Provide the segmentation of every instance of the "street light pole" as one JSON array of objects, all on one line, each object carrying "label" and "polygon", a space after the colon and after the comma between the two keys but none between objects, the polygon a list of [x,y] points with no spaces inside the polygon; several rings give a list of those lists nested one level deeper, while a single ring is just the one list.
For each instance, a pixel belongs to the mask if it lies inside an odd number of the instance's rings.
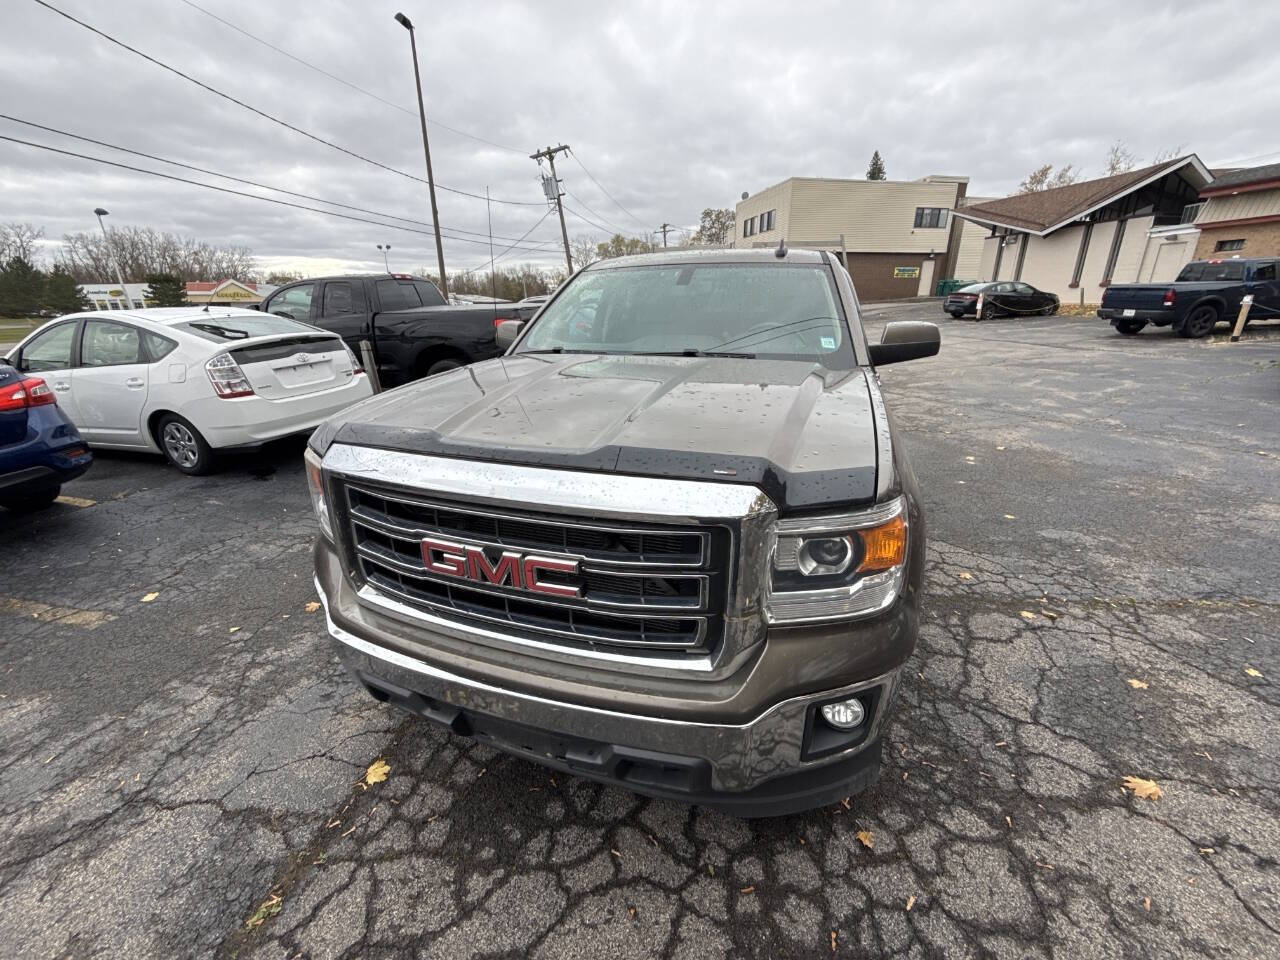
[{"label": "street light pole", "polygon": [[120,265],[112,247],[109,235],[102,218],[110,213],[103,208],[99,207],[94,210],[103,233],[108,254],[113,264],[121,290],[121,296],[128,307],[132,308],[133,304],[131,299],[128,295]]},{"label": "street light pole", "polygon": [[441,292],[447,303],[449,296],[434,184],[425,111],[416,47],[415,31],[411,22],[403,13],[397,13],[394,18],[409,32],[414,69],[427,174],[428,186],[438,260]]},{"label": "street light pole", "polygon": [[384,265],[388,273],[390,273],[389,262],[388,257],[391,246],[390,244],[382,245],[384,244],[377,244],[377,249],[383,253],[384,257]]}]

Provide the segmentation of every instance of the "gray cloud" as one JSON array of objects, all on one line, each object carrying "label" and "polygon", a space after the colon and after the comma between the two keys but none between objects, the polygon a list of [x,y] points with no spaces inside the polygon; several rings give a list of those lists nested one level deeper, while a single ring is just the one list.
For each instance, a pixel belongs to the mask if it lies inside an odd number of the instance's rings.
[{"label": "gray cloud", "polygon": [[[285,2],[196,0],[220,16],[410,111],[377,102],[267,49],[178,0],[130,0],[106,5],[80,0],[50,0],[68,12],[238,98],[308,130],[419,177],[424,174],[407,38],[391,17],[400,8],[417,23],[428,113],[434,120],[520,149],[514,154],[432,126],[433,161],[438,183],[500,198],[539,202],[538,169],[526,154],[549,143],[567,142],[628,213],[603,194],[571,159],[560,165],[572,207],[611,229],[647,230],[664,221],[692,225],[703,206],[724,206],[790,175],[861,176],[873,149],[879,149],[894,180],[940,173],[969,175],[974,195],[1003,195],[1040,162],[1071,163],[1097,176],[1109,143],[1122,138],[1140,158],[1182,143],[1212,165],[1280,152],[1270,112],[1248,93],[1280,87],[1280,64],[1263,45],[1240,41],[1238,8],[1228,3],[1078,4],[1043,10],[1025,3],[909,5],[820,4],[559,3]],[[26,0],[6,0],[0,40],[0,82],[6,112],[76,133],[345,203],[430,221],[425,186],[339,154],[233,106]],[[42,224],[50,236],[94,227],[92,207],[107,206],[113,220],[245,245],[276,263],[315,260],[314,269],[381,264],[374,243],[390,242],[399,269],[435,263],[431,238],[307,213],[106,168],[0,141],[0,218]],[[446,232],[486,232],[485,204],[440,192],[440,216]],[[518,238],[543,214],[544,207],[493,205],[493,232]],[[155,169],[157,165],[0,121],[0,132]],[[450,240],[444,245],[450,270],[481,266],[488,246]],[[1280,8],[1250,7],[1250,36],[1275,35]],[[558,246],[543,255],[513,254],[507,260],[560,263]],[[559,226],[549,217],[531,239],[557,242]],[[570,217],[570,234],[606,232]]]}]

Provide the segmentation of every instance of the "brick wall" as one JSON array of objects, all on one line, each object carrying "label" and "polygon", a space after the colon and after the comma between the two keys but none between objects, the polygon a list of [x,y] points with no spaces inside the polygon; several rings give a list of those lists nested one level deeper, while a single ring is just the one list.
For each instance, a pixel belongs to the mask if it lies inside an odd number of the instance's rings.
[{"label": "brick wall", "polygon": [[[1204,224],[1194,255],[1194,259],[1207,259],[1237,256],[1248,257],[1280,256],[1280,220],[1266,223],[1214,228]],[[1221,240],[1245,239],[1243,249],[1227,251],[1215,251],[1215,245]]]}]

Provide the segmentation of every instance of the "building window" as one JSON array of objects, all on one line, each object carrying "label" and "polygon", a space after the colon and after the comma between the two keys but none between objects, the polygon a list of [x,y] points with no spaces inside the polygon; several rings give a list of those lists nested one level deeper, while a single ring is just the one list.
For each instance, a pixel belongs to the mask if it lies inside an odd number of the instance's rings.
[{"label": "building window", "polygon": [[756,230],[755,229],[756,217],[751,217],[744,222],[743,229],[743,237],[749,237],[755,234]]},{"label": "building window", "polygon": [[776,209],[765,212],[759,216],[759,232],[763,233],[774,229],[776,221]]},{"label": "building window", "polygon": [[1215,252],[1235,251],[1242,250],[1246,241],[1242,238],[1240,239],[1235,239],[1218,241],[1215,245]]},{"label": "building window", "polygon": [[948,210],[944,208],[916,207],[914,227],[919,228],[942,228],[946,226]]}]

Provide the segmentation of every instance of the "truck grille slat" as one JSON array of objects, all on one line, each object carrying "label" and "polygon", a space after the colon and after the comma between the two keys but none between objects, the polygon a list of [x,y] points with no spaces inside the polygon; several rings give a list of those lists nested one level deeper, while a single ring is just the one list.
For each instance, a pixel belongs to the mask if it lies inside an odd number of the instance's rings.
[{"label": "truck grille slat", "polygon": [[[546,642],[571,646],[647,648],[669,657],[674,650],[705,655],[721,638],[731,545],[729,530],[716,527],[677,529],[503,510],[486,511],[406,491],[368,487],[337,478],[346,521],[340,525],[355,573],[373,587],[436,616],[488,626],[501,625]],[[421,552],[424,537],[480,547],[494,564],[503,550],[577,560],[577,574],[549,571],[547,581],[577,587],[581,594],[567,597],[530,592],[509,582],[465,579],[428,569]]]}]

